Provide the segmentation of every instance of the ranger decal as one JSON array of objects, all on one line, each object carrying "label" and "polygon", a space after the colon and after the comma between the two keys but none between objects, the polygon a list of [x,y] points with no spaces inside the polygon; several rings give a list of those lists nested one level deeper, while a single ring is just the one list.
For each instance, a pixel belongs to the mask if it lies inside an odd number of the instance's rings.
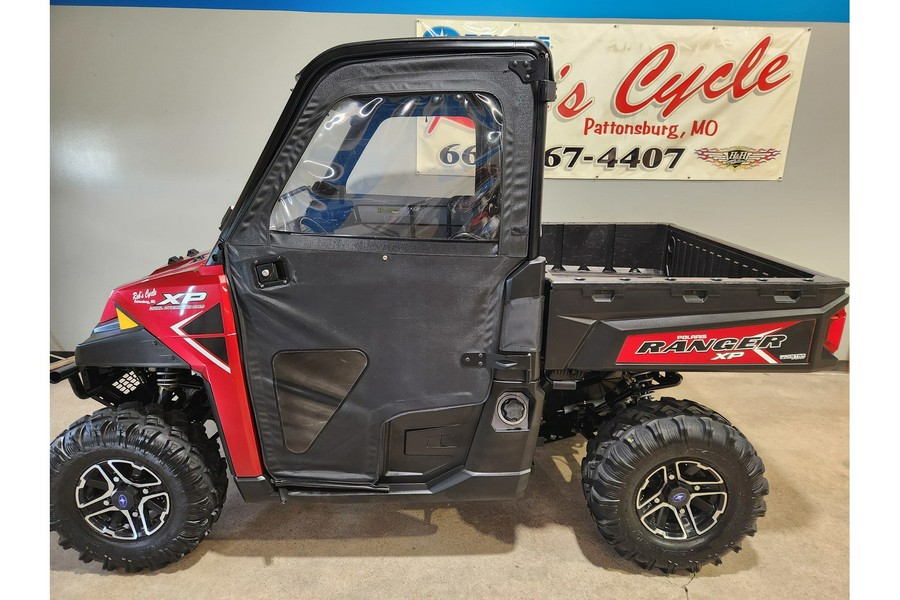
[{"label": "ranger decal", "polygon": [[633,335],[627,337],[618,355],[617,364],[724,364],[806,364],[815,324],[812,320],[760,324],[717,329],[661,332]]}]

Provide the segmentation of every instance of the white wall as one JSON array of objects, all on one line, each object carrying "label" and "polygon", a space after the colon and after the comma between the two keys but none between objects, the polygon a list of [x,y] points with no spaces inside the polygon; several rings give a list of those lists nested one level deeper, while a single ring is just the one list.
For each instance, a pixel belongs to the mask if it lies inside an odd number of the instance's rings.
[{"label": "white wall", "polygon": [[[214,244],[221,215],[236,200],[289,94],[294,74],[319,52],[340,43],[371,39],[414,36],[416,16],[325,14],[282,12],[51,6],[50,348],[69,349],[89,335],[113,286],[141,277],[192,246],[204,251]],[[664,221],[681,225],[835,276],[849,279],[848,24],[814,23],[795,118],[784,180],[780,182],[545,181],[544,221]],[[847,334],[839,356],[848,358]]]}]

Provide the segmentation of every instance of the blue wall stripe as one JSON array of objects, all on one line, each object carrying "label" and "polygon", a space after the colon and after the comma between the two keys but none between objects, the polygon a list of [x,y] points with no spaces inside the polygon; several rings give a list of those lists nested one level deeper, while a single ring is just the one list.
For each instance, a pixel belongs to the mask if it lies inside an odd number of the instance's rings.
[{"label": "blue wall stripe", "polygon": [[51,5],[184,8],[248,10],[274,10],[339,13],[367,13],[460,16],[630,19],[685,19],[806,22],[849,22],[849,0],[757,0],[753,2],[694,0],[682,0],[664,3],[657,0],[630,0],[616,4],[594,0],[568,0],[564,2],[549,0],[520,0],[516,3],[496,2],[481,0],[455,0],[451,2],[435,0],[342,0],[71,0],[50,0]]}]

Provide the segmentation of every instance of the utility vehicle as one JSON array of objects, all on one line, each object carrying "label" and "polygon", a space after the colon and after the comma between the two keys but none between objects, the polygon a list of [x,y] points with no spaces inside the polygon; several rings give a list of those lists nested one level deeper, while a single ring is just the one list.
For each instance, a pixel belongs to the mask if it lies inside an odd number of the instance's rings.
[{"label": "utility vehicle", "polygon": [[[581,435],[589,440],[581,474],[589,514],[614,551],[648,569],[692,572],[738,548],[766,511],[764,467],[750,443],[726,418],[692,401],[653,397],[656,391],[678,385],[683,371],[809,371],[833,367],[844,323],[847,283],[668,224],[540,224],[546,107],[556,94],[549,48],[533,39],[441,39],[379,41],[337,47],[315,58],[298,76],[298,82],[236,205],[226,213],[211,251],[174,257],[149,276],[114,290],[97,325],[69,362],[51,366],[51,382],[68,381],[77,396],[106,406],[74,423],[50,445],[50,525],[64,545],[110,569],[160,568],[196,548],[220,515],[230,478],[246,501],[457,501],[519,498],[526,490],[536,444]],[[468,136],[466,144],[430,150],[428,133],[439,125]]]}]

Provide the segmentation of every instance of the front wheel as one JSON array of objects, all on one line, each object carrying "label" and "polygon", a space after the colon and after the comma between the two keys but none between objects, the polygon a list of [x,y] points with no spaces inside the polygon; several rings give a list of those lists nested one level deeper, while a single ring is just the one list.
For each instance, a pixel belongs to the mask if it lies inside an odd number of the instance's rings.
[{"label": "front wheel", "polygon": [[720,415],[691,402],[665,398],[659,401],[646,401],[632,406],[613,418],[590,445],[582,467],[583,479],[589,509],[601,534],[619,554],[647,569],[657,568],[665,572],[686,571],[695,572],[706,563],[721,564],[721,557],[730,550],[739,551],[742,538],[756,533],[756,520],[766,512],[764,497],[769,492],[762,462],[747,439]]},{"label": "front wheel", "polygon": [[76,422],[54,440],[50,448],[50,529],[58,532],[60,546],[77,550],[84,562],[99,561],[108,569],[124,568],[129,571],[159,568],[179,559],[196,547],[208,534],[221,509],[227,483],[226,473],[215,442],[209,440],[201,426],[189,422],[177,413],[133,404],[103,409]]}]

